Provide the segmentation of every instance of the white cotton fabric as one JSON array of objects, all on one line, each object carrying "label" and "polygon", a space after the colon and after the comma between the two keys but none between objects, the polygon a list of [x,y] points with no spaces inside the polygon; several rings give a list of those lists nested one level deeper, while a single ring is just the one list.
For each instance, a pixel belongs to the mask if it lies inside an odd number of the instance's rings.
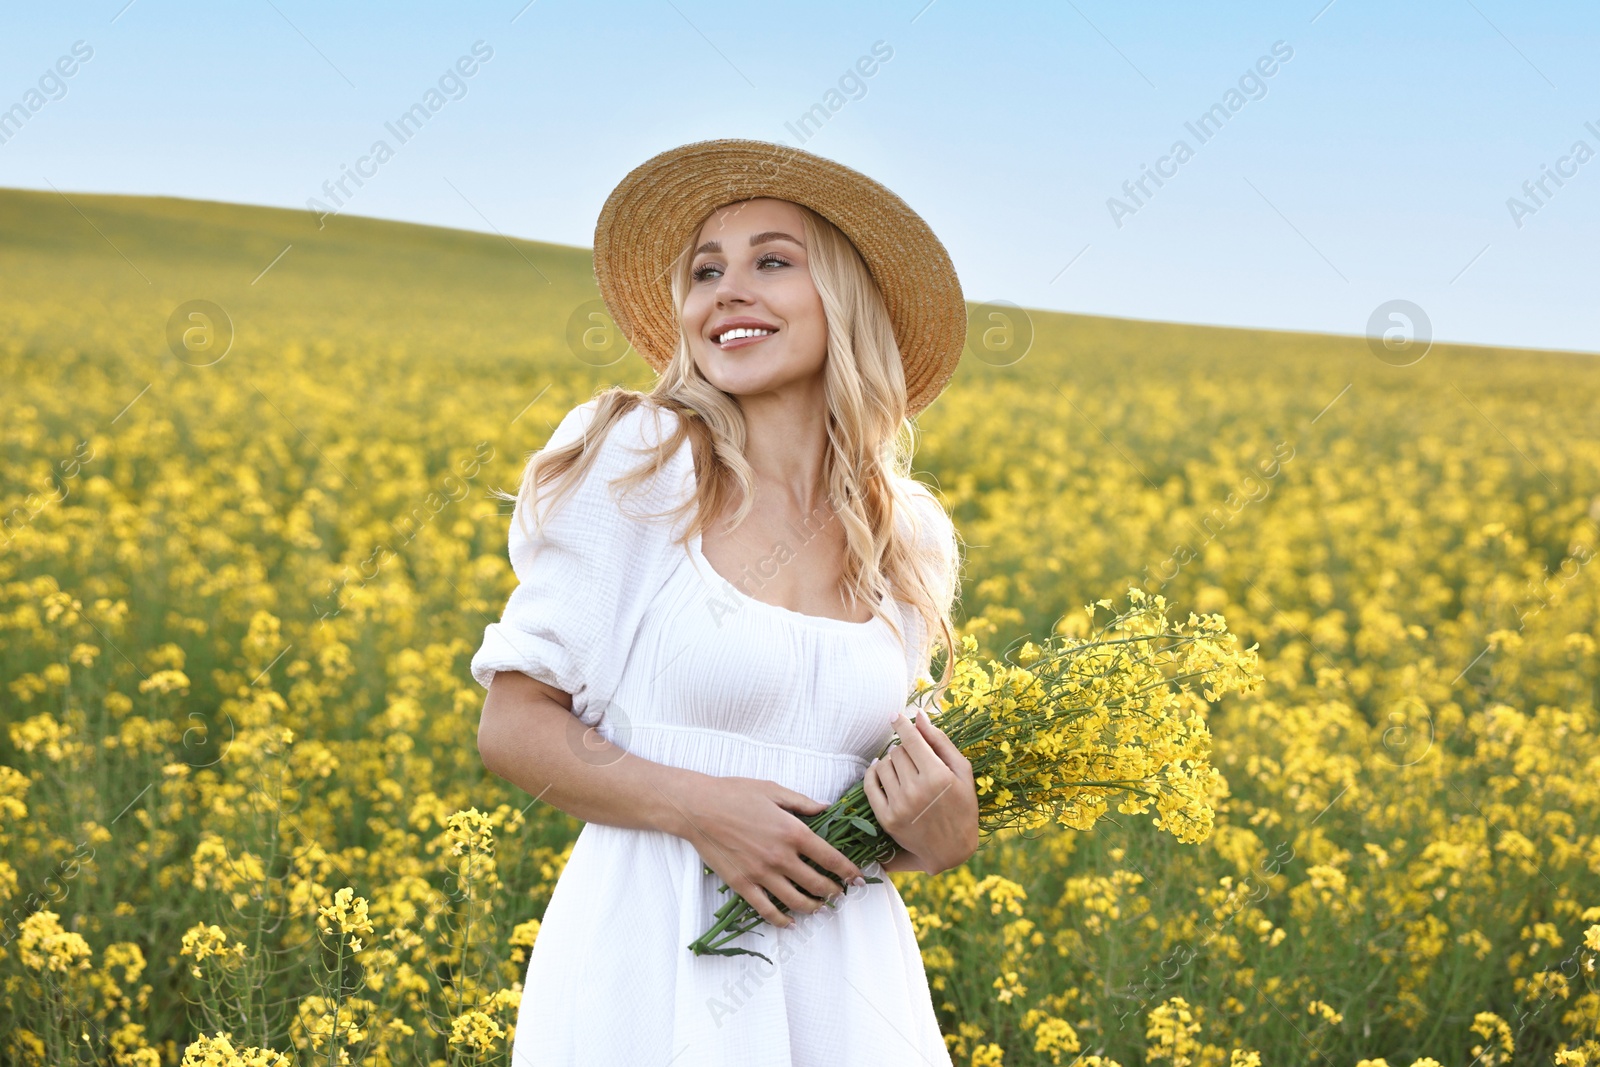
[{"label": "white cotton fabric", "polygon": [[[470,665],[475,680],[487,687],[496,671],[519,671],[573,695],[573,713],[633,756],[709,774],[767,779],[829,804],[855,783],[891,736],[887,712],[905,704],[916,678],[928,676],[928,643],[914,611],[895,599],[895,616],[908,635],[904,645],[882,618],[860,623],[794,612],[755,598],[718,575],[701,552],[698,534],[686,547],[673,541],[691,519],[649,521],[695,492],[693,458],[687,439],[657,476],[619,499],[607,483],[642,463],[649,448],[675,430],[676,413],[646,403],[614,424],[585,479],[553,504],[540,503],[545,524],[531,539],[513,515],[509,552],[519,584]],[[879,863],[863,869],[884,881],[850,889],[839,902],[782,929],[765,924],[734,942],[772,958],[695,956],[686,946],[706,930],[726,896],[692,844],[671,834],[589,823],[582,829],[552,895],[528,964],[512,1053],[514,1067],[838,1067],[855,1064],[950,1064],[907,908]],[[899,517],[926,559],[925,570],[947,604],[954,591],[956,548],[949,518],[927,490],[909,478],[901,483],[911,507]],[[595,412],[593,399],[569,411],[545,447],[557,447],[583,434]]]}]

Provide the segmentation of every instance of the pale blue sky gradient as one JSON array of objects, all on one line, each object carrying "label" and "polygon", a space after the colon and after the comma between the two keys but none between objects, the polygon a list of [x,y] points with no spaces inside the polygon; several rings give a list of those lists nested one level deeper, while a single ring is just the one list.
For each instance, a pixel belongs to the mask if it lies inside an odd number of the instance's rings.
[{"label": "pale blue sky gradient", "polygon": [[[94,53],[0,148],[0,186],[164,195],[300,208],[365,153],[391,122],[481,40],[494,54],[348,202],[347,212],[589,246],[601,202],[626,171],[660,150],[689,141],[732,135],[801,144],[790,127],[880,40],[893,54],[802,146],[862,170],[891,187],[928,220],[950,250],[968,299],[1136,318],[1359,334],[1376,306],[1396,298],[1422,306],[1439,340],[1600,351],[1595,249],[1600,238],[1600,159],[1560,162],[1580,139],[1600,153],[1600,4],[1456,0],[1127,5],[1091,0],[1047,4],[671,2],[324,5],[285,0],[213,5],[112,1],[9,8],[0,40],[0,109],[18,103],[78,40]],[[1186,129],[1280,41],[1293,52],[1205,145]],[[1118,227],[1107,204],[1182,137],[1196,151]],[[1548,166],[1569,171],[1559,187],[1547,178],[1537,206],[1522,189]],[[1515,195],[1536,209],[1516,223],[1506,201]]]}]

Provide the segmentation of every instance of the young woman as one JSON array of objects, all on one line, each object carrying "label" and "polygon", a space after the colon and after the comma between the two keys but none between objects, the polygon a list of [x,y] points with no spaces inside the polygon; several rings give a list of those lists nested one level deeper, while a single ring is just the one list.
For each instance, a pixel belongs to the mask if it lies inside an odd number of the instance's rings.
[{"label": "young woman", "polygon": [[[513,517],[509,550],[519,584],[471,664],[487,691],[478,744],[487,769],[586,823],[553,892],[530,957],[512,1053],[517,1064],[769,1066],[949,1063],[908,912],[886,871],[942,872],[967,861],[978,845],[977,799],[970,765],[924,713],[908,719],[907,699],[937,647],[950,648],[960,555],[952,523],[930,492],[909,476],[911,422],[948,382],[965,341],[965,305],[946,252],[922,220],[882,185],[831,161],[765,142],[722,140],[681,146],[635,169],[608,200],[595,236],[596,276],[614,320],[660,375],[648,395],[616,387],[571,410],[527,467]],[[803,824],[864,775],[870,803],[901,851],[862,871]],[[695,955],[686,947],[711,925],[723,880],[769,922],[738,942],[770,957]],[[871,761],[894,732],[902,739],[887,760]]]}]

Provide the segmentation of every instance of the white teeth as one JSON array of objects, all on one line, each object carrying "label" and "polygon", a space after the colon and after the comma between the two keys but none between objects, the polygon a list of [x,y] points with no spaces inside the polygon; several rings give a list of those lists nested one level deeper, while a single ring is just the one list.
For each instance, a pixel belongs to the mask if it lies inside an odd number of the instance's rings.
[{"label": "white teeth", "polygon": [[776,330],[749,328],[737,328],[721,333],[717,343],[725,343],[731,340],[754,336],[766,336],[776,332]]}]

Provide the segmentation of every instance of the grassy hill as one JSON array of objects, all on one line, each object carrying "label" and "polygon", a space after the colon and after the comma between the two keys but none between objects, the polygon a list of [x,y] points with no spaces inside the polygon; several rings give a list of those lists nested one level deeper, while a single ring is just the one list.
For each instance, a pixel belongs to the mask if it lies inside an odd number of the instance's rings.
[{"label": "grassy hill", "polygon": [[[521,371],[570,359],[563,330],[574,308],[596,298],[589,250],[356,216],[332,217],[321,230],[310,212],[191,200],[0,189],[0,277],[7,290],[5,334],[11,345],[96,342],[124,356],[129,371],[159,372],[167,356],[164,326],[173,309],[187,300],[208,299],[226,309],[237,331],[234,355],[265,360],[289,340],[366,348],[377,341],[449,361],[459,368]],[[1009,374],[971,358],[956,380],[1032,378],[1041,363],[1073,380],[1227,353],[1226,364],[1208,370],[1286,376],[1317,370],[1319,387],[1367,379],[1388,388],[1394,377],[1368,355],[1363,340],[1346,337],[1169,324],[1032,311],[1037,338],[1031,354]],[[1531,383],[1558,380],[1594,365],[1583,355],[1439,344],[1408,378],[1437,384],[1436,368],[1500,367]],[[649,381],[650,371],[632,356],[596,380]]]}]

